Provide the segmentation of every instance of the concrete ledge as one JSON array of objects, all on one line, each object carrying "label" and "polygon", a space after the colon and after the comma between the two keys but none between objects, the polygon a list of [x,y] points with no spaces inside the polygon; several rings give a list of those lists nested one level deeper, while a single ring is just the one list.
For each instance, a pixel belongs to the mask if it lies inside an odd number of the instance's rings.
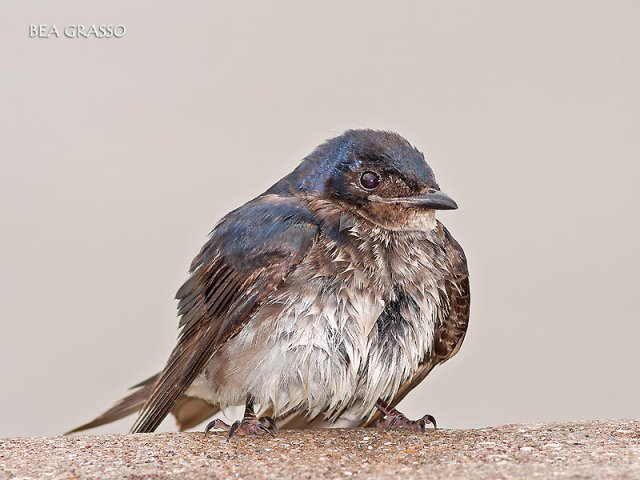
[{"label": "concrete ledge", "polygon": [[533,425],[512,425],[474,430],[439,430],[424,436],[414,433],[371,430],[280,431],[276,439],[238,437],[227,443],[223,434],[211,434],[206,438],[200,433],[114,435],[0,439],[0,478],[81,478],[85,479],[130,478],[384,478],[528,478],[536,477],[640,479],[640,420],[621,421]]}]

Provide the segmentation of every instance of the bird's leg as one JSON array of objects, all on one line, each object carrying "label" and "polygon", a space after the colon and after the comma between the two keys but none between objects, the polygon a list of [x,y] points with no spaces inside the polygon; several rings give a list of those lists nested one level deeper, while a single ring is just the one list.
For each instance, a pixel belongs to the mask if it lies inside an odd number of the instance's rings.
[{"label": "bird's leg", "polygon": [[436,420],[433,416],[428,414],[417,420],[411,421],[403,414],[396,409],[391,407],[382,400],[378,400],[376,404],[377,409],[384,414],[384,417],[376,423],[376,427],[389,429],[420,428],[421,432],[425,433],[427,425],[432,424],[436,430],[437,426]]},{"label": "bird's leg", "polygon": [[267,434],[275,438],[276,425],[272,417],[266,417],[257,418],[254,411],[254,401],[250,395],[246,402],[243,420],[234,422],[231,426],[221,420],[217,419],[209,423],[206,428],[204,433],[206,434],[212,429],[221,429],[228,432],[227,441],[234,435],[256,435]]}]

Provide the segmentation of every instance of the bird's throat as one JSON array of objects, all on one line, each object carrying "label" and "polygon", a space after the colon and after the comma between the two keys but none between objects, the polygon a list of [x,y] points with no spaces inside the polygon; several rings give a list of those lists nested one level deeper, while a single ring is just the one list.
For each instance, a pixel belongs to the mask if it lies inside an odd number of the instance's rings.
[{"label": "bird's throat", "polygon": [[437,224],[435,214],[435,210],[430,209],[401,207],[397,205],[382,204],[378,204],[369,208],[359,209],[357,213],[368,221],[386,229],[396,231],[422,231],[426,232],[431,231],[436,228]]}]

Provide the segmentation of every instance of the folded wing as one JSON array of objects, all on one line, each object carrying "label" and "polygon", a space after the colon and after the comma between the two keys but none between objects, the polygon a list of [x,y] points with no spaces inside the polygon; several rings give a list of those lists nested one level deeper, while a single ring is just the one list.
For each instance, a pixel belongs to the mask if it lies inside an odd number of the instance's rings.
[{"label": "folded wing", "polygon": [[309,251],[319,231],[318,225],[303,205],[292,198],[276,195],[263,195],[227,215],[212,232],[209,240],[192,263],[190,277],[177,293],[181,329],[177,345],[170,356],[167,364],[154,383],[152,392],[145,403],[132,429],[133,433],[153,431],[171,411],[204,367],[213,354],[244,326],[256,308],[273,294]]}]

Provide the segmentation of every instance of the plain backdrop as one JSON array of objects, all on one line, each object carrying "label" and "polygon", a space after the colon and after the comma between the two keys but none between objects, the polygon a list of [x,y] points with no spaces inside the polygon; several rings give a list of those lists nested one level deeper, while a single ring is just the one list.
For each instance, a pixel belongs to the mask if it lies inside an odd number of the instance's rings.
[{"label": "plain backdrop", "polygon": [[[475,427],[507,423],[640,416],[638,281],[640,118],[640,3],[632,1],[558,1],[270,2],[32,1],[4,0],[0,6],[0,436],[56,435],[94,417],[126,393],[127,388],[162,368],[178,334],[174,292],[186,278],[188,265],[217,221],[230,210],[253,198],[294,168],[316,145],[348,128],[368,127],[398,131],[426,154],[442,188],[458,201],[460,209],[439,215],[467,251],[472,279],[472,316],[467,338],[458,356],[436,370],[400,405],[410,418],[432,412],[443,427]],[[126,36],[120,39],[29,38],[29,24],[125,24]],[[101,429],[110,432],[127,432],[133,417]],[[172,418],[161,428],[174,429]]]}]

